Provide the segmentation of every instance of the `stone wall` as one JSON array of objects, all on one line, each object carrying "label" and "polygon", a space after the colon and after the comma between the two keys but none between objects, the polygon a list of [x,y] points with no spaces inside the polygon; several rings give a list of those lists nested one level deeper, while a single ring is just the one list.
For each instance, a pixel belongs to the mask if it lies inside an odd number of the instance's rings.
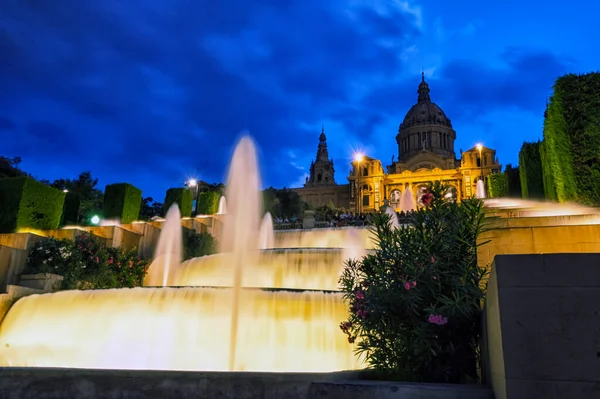
[{"label": "stone wall", "polygon": [[386,399],[492,399],[491,390],[477,386],[457,386],[438,384],[417,384],[364,381],[355,380],[358,374],[349,372],[337,373],[265,373],[247,372],[243,373],[149,371],[109,370],[91,370],[24,368],[18,369],[0,368],[0,391],[6,399],[45,398],[110,399],[115,398],[158,399],[200,398],[243,399],[359,399],[375,398]]},{"label": "stone wall", "polygon": [[[600,253],[600,224],[590,224],[586,225],[557,225],[498,228],[485,232],[480,237],[480,243],[491,241],[478,248],[478,262],[481,267],[489,266],[496,255],[509,254],[571,253],[585,253],[589,252]],[[556,217],[549,217],[546,222],[552,222]],[[523,219],[523,224],[530,219]]]},{"label": "stone wall", "polygon": [[542,255],[502,255],[495,258],[489,283],[485,308],[489,373],[496,399],[600,398],[600,254],[546,254]]}]

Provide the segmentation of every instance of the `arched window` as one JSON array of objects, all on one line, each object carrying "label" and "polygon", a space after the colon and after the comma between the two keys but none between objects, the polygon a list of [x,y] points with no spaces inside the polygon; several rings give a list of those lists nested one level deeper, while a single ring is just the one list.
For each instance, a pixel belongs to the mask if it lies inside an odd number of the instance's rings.
[{"label": "arched window", "polygon": [[363,176],[368,176],[368,168],[366,167],[364,167],[363,174]]},{"label": "arched window", "polygon": [[322,176],[323,175],[319,174],[317,176],[317,181],[320,182],[322,178]]}]

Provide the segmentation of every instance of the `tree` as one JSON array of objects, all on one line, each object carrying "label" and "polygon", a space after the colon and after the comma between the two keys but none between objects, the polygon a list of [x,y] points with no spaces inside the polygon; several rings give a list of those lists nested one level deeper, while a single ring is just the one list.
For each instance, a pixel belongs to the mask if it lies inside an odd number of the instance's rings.
[{"label": "tree", "polygon": [[11,158],[0,156],[0,178],[6,178],[24,176],[28,175],[27,173],[21,170],[19,166],[22,161],[20,157],[15,157]]},{"label": "tree", "polygon": [[58,179],[51,183],[46,180],[42,180],[42,182],[58,189],[66,190],[79,196],[80,200],[80,205],[78,219],[78,223],[84,225],[89,225],[91,217],[102,212],[103,200],[103,192],[96,188],[99,180],[92,177],[91,172],[85,171],[80,174],[77,179]]},{"label": "tree", "polygon": [[289,218],[296,217],[301,218],[303,212],[306,208],[304,203],[299,195],[295,192],[287,188],[277,189],[270,187],[263,191],[263,196],[265,212],[270,212],[275,217]]},{"label": "tree", "polygon": [[163,212],[163,204],[159,202],[155,202],[152,197],[146,197],[142,199],[142,203],[139,220],[149,220],[155,216],[161,216]]}]

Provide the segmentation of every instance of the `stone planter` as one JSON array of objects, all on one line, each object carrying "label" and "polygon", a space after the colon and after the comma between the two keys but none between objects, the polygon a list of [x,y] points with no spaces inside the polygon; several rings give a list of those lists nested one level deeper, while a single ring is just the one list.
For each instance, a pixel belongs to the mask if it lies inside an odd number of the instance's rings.
[{"label": "stone planter", "polygon": [[49,273],[40,273],[36,274],[24,274],[20,276],[20,281],[19,286],[26,287],[41,290],[45,292],[51,292],[59,290],[62,284],[63,276],[58,275]]},{"label": "stone planter", "polygon": [[311,210],[308,210],[304,211],[303,225],[303,229],[313,229],[315,226],[315,211]]}]

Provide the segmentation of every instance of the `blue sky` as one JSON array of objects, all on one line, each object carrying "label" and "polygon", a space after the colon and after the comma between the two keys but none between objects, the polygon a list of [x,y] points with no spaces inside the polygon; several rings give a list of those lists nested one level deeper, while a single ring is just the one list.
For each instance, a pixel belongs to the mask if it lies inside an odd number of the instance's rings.
[{"label": "blue sky", "polygon": [[161,202],[167,188],[180,186],[188,176],[212,182],[223,181],[233,144],[243,130],[249,130],[259,145],[264,185],[295,186],[303,179],[316,152],[321,125],[325,125],[331,156],[336,162],[336,182],[345,183],[352,151],[357,148],[387,164],[397,152],[395,137],[399,124],[415,99],[422,68],[430,85],[432,98],[451,119],[458,136],[456,148],[468,149],[478,142],[497,149],[501,163],[517,163],[520,143],[541,138],[544,106],[555,78],[567,72],[587,72],[600,69],[600,53],[595,51],[600,3],[589,1],[553,2],[507,0],[500,2],[423,0],[419,1],[303,0],[223,0],[216,2],[180,0],[27,1],[4,0],[0,17],[0,156],[22,156],[24,169],[40,178],[76,177],[81,171],[90,170],[103,184],[130,182]]}]

